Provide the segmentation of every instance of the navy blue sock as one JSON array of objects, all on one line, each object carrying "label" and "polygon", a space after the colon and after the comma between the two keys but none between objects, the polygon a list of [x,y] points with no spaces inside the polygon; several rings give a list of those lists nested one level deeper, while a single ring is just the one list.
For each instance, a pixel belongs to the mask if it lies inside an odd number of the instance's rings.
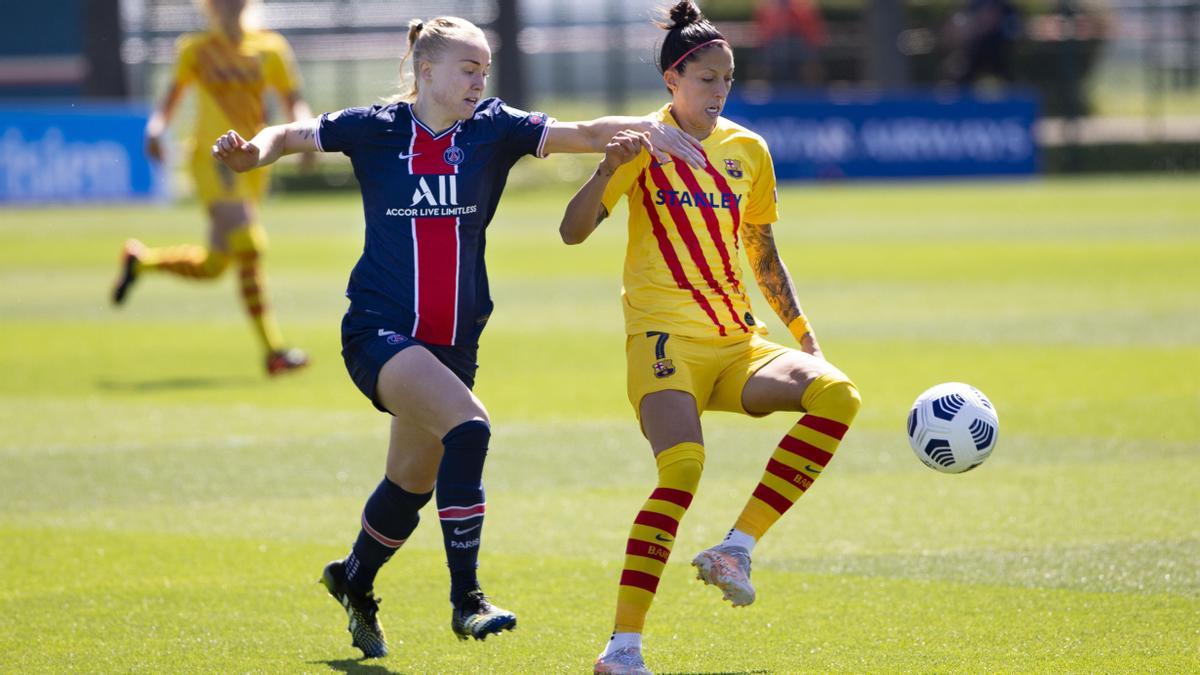
[{"label": "navy blue sock", "polygon": [[419,521],[419,509],[430,500],[432,493],[420,494],[411,493],[392,482],[385,476],[365,504],[362,515],[360,532],[345,563],[348,583],[355,592],[364,593],[371,590],[376,576],[381,567],[414,531]]},{"label": "navy blue sock", "polygon": [[478,587],[476,572],[485,510],[485,499],[482,481],[483,468],[490,438],[490,426],[485,422],[476,420],[464,423],[451,430],[443,439],[444,453],[439,469],[436,493],[437,504],[451,580],[450,601],[458,605],[468,592]]}]

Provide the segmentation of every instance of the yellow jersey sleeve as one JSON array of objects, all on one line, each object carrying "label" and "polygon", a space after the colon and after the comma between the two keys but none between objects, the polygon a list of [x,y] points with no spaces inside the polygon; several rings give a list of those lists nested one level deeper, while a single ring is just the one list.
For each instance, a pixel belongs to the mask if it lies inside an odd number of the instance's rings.
[{"label": "yellow jersey sleeve", "polygon": [[610,179],[602,197],[602,204],[608,214],[612,213],[617,203],[622,196],[630,194],[637,178],[649,163],[650,159],[649,153],[643,149],[634,159],[621,166]]},{"label": "yellow jersey sleeve", "polygon": [[282,95],[289,95],[299,90],[301,86],[301,79],[295,61],[293,53],[286,39],[276,33],[270,33],[263,52],[264,78],[267,84]]},{"label": "yellow jersey sleeve", "polygon": [[778,220],[777,196],[777,189],[775,173],[771,156],[765,142],[759,139],[757,143],[758,164],[754,173],[753,180],[748,198],[749,202],[743,216],[744,222],[759,225],[772,224]]},{"label": "yellow jersey sleeve", "polygon": [[174,80],[178,86],[186,86],[194,82],[197,78],[197,61],[198,41],[194,35],[187,34],[180,36],[176,43],[177,60],[174,75]]}]

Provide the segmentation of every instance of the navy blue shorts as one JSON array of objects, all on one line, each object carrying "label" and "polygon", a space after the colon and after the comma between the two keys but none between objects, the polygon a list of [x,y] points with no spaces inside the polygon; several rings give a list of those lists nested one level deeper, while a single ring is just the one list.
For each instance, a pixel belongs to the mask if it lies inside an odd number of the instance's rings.
[{"label": "navy blue shorts", "polygon": [[376,395],[379,374],[386,363],[396,354],[410,347],[420,346],[425,348],[469,388],[473,388],[477,367],[478,344],[454,346],[433,345],[422,342],[406,335],[398,326],[391,324],[385,316],[356,312],[352,309],[345,314],[342,324],[342,354],[348,373],[361,392],[382,412],[389,412],[381,404]]}]

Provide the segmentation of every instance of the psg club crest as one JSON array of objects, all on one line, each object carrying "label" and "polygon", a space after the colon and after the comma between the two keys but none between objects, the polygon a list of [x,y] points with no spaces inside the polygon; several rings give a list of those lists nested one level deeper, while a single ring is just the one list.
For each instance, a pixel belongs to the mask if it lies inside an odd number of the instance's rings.
[{"label": "psg club crest", "polygon": [[726,173],[733,178],[739,179],[744,176],[740,160],[726,159],[724,161]]},{"label": "psg club crest", "polygon": [[444,153],[444,161],[451,166],[456,166],[461,164],[465,158],[465,152],[460,147],[452,145],[453,146],[448,147]]},{"label": "psg club crest", "polygon": [[536,126],[545,123],[546,119],[546,114],[539,112],[532,112],[528,114],[528,119],[531,124]]},{"label": "psg club crest", "polygon": [[662,359],[653,364],[653,368],[655,377],[660,379],[672,376],[676,371],[676,370],[671,359]]}]

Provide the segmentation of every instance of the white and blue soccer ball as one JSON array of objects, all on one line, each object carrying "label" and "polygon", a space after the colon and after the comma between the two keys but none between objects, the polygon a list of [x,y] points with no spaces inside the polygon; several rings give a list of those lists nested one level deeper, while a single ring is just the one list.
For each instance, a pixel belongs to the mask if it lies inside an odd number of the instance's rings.
[{"label": "white and blue soccer ball", "polygon": [[910,444],[915,454],[927,466],[942,473],[962,473],[977,467],[985,461],[995,448],[998,437],[998,417],[994,406],[980,390],[963,383],[951,382],[936,385],[918,396],[908,416],[907,429]]}]

